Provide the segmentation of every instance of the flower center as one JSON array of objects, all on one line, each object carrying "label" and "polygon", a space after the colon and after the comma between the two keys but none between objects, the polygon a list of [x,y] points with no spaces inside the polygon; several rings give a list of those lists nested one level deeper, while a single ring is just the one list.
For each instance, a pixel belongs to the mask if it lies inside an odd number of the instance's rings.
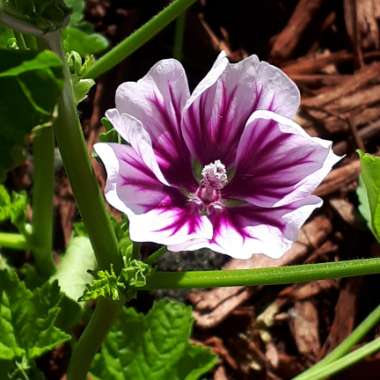
[{"label": "flower center", "polygon": [[202,177],[198,188],[195,193],[190,196],[190,200],[194,202],[200,206],[203,211],[209,212],[210,208],[215,209],[219,209],[223,207],[221,199],[221,189],[227,185],[228,181],[226,168],[223,163],[219,160],[215,160],[215,161],[207,165],[203,168],[201,173]]}]

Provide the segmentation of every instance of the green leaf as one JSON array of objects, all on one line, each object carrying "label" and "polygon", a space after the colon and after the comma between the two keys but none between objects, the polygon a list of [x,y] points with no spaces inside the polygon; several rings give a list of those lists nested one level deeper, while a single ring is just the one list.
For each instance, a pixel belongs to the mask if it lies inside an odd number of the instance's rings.
[{"label": "green leaf", "polygon": [[1,26],[0,27],[0,48],[9,48],[14,46],[15,44],[15,37],[11,29]]},{"label": "green leaf", "polygon": [[87,98],[87,95],[91,88],[95,85],[95,81],[92,79],[80,79],[76,81],[73,81],[73,86],[76,103],[78,104]]},{"label": "green leaf", "polygon": [[63,0],[1,0],[0,3],[2,10],[18,19],[22,20],[32,25],[45,32],[52,31],[62,28],[65,25],[70,14],[70,8],[67,7]]},{"label": "green leaf", "polygon": [[59,265],[56,273],[52,278],[52,280],[57,280],[63,293],[71,299],[77,301],[82,295],[87,284],[93,280],[93,276],[87,271],[91,271],[95,270],[97,264],[94,252],[90,240],[86,237],[75,237],[71,239],[66,252]]},{"label": "green leaf", "polygon": [[102,132],[99,137],[99,141],[104,142],[121,143],[121,140],[120,136],[114,128],[110,121],[105,117],[101,117],[101,122],[104,128],[105,128],[105,132]]},{"label": "green leaf", "polygon": [[216,362],[216,358],[208,349],[189,343],[192,325],[192,317],[191,308],[175,301],[165,299],[156,302],[147,315],[141,314],[130,308],[124,308],[119,318],[108,335],[99,353],[95,358],[94,365],[91,371],[95,379],[108,380],[124,380],[128,379],[141,380],[197,380],[214,366]]},{"label": "green leaf", "polygon": [[57,282],[52,283],[48,283],[32,291],[26,288],[13,271],[3,270],[0,274],[0,360],[17,360],[25,357],[29,360],[38,357],[47,352],[71,338],[71,337],[59,329],[55,325],[55,321],[60,309],[59,304],[61,298]]},{"label": "green leaf", "polygon": [[175,380],[196,380],[209,371],[218,363],[218,359],[216,355],[209,349],[203,346],[192,344],[194,345],[189,345],[183,358],[180,360],[172,374],[169,377],[170,379]]},{"label": "green leaf", "polygon": [[23,158],[24,141],[26,136],[34,127],[52,122],[54,109],[61,92],[63,84],[62,75],[62,64],[60,59],[53,53],[49,51],[38,53],[29,51],[5,50],[0,49],[0,86],[2,93],[8,96],[0,96],[0,181],[4,179],[6,171],[20,163]]},{"label": "green leaf", "polygon": [[69,25],[77,25],[81,22],[83,18],[83,14],[85,6],[85,4],[84,0],[65,0],[66,5],[71,8],[72,12],[70,18]]},{"label": "green leaf", "polygon": [[3,221],[9,220],[20,230],[23,232],[25,230],[26,216],[26,209],[28,201],[27,196],[25,192],[18,193],[14,192],[10,195],[7,190],[3,185],[0,185],[0,222],[5,222]]},{"label": "green leaf", "polygon": [[360,158],[361,165],[360,186],[358,190],[358,196],[361,204],[359,209],[377,240],[380,241],[380,157],[358,151]]},{"label": "green leaf", "polygon": [[100,53],[107,48],[109,44],[107,39],[99,33],[88,33],[77,28],[73,27],[67,27],[64,32],[64,45],[65,51],[69,51],[73,50],[78,52],[82,56]]}]

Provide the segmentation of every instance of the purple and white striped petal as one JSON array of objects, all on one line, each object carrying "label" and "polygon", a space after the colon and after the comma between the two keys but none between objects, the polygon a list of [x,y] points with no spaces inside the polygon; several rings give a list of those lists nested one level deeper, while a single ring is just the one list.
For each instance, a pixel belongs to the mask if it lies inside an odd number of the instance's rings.
[{"label": "purple and white striped petal", "polygon": [[182,66],[179,62],[173,59],[168,59],[157,62],[143,78],[136,82],[124,82],[118,88],[116,94],[116,107],[120,114],[127,114],[141,122],[151,139],[153,149],[162,172],[169,183],[180,186],[194,186],[194,180],[187,170],[192,168],[189,153],[183,139],[180,125],[184,106],[190,95],[186,75]]},{"label": "purple and white striped petal", "polygon": [[208,248],[214,251],[222,253],[238,259],[248,259],[254,254],[263,254],[275,259],[280,257],[290,248],[292,244],[297,238],[300,229],[306,220],[315,209],[321,206],[322,200],[314,195],[290,205],[270,209],[262,208],[247,204],[239,207],[226,209],[220,213],[216,213],[210,216],[213,227],[213,236],[210,240],[196,238],[187,241],[181,244],[172,244],[167,248],[174,252],[186,250],[196,250],[202,248]]},{"label": "purple and white striped petal", "polygon": [[298,109],[300,101],[299,91],[293,82],[279,69],[265,62],[260,62],[255,55],[249,57],[235,64],[230,63],[224,53],[221,53],[210,71],[196,88],[186,104],[184,112],[182,127],[184,138],[193,158],[198,160],[204,165],[219,159],[228,167],[232,165],[237,146],[246,123],[251,114],[257,110],[269,110],[287,117],[292,117]]},{"label": "purple and white striped petal", "polygon": [[180,191],[161,182],[136,151],[131,147],[119,144],[97,143],[94,148],[104,164],[107,172],[107,180],[105,188],[105,197],[112,206],[126,214],[129,218],[131,239],[135,241],[150,241],[162,244],[179,244],[195,238],[208,239],[212,237],[212,226],[207,217],[203,216],[188,203],[186,198]]},{"label": "purple and white striped petal", "polygon": [[332,150],[332,142],[309,136],[302,128],[290,119],[269,111],[256,111],[250,117],[241,136],[234,165],[235,170],[233,178],[223,191],[223,197],[244,200],[258,206],[267,207],[275,207],[285,205],[303,199],[312,193],[331,169],[341,158],[335,155]]}]

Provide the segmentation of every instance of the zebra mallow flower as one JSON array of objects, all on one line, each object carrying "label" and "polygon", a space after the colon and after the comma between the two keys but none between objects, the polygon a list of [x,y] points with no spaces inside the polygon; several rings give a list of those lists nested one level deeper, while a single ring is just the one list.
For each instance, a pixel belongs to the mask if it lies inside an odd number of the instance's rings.
[{"label": "zebra mallow flower", "polygon": [[159,243],[167,246],[170,251],[196,250],[204,247],[242,260],[256,254],[263,254],[277,259],[286,252],[297,237],[299,229],[313,211],[322,204],[322,200],[312,193],[340,158],[332,152],[332,142],[310,136],[291,119],[299,108],[300,96],[297,87],[281,70],[259,59],[254,55],[231,65],[223,51],[207,74],[190,95],[185,72],[181,64],[173,59],[160,60],[140,81],[121,83],[116,92],[116,108],[107,111],[106,116],[120,135],[128,144],[102,143],[95,144],[95,150],[104,164],[107,174],[105,196],[109,204],[127,215],[130,223],[130,236],[133,241]]}]

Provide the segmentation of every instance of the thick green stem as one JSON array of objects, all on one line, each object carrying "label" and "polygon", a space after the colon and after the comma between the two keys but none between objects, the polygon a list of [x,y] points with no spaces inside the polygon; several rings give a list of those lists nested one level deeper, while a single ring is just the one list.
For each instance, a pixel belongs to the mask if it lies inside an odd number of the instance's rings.
[{"label": "thick green stem", "polygon": [[342,357],[350,351],[352,347],[356,344],[374,327],[379,323],[380,319],[380,305],[379,305],[362,321],[350,335],[344,340],[332,351],[324,358],[314,366],[305,371],[294,379],[298,380],[302,377],[308,376],[311,377],[314,372],[327,365]]},{"label": "thick green stem", "polygon": [[0,247],[17,250],[26,250],[30,248],[30,245],[25,236],[21,234],[11,233],[0,232]]},{"label": "thick green stem", "polygon": [[32,244],[32,249],[37,268],[39,272],[47,276],[54,272],[55,269],[52,257],[53,216],[54,171],[54,136],[52,127],[43,127],[36,131],[33,140],[33,201],[32,234],[31,238]]},{"label": "thick green stem", "polygon": [[186,21],[186,12],[185,12],[179,16],[176,21],[175,33],[174,37],[173,56],[175,58],[179,60],[182,60],[183,56],[183,44],[184,36]]},{"label": "thick green stem", "polygon": [[283,267],[231,270],[205,271],[171,272],[156,272],[152,274],[147,285],[147,289],[201,288],[216,287],[238,286],[271,285],[306,282],[324,279],[350,277],[380,273],[380,258],[349,260],[338,262],[334,262],[314,264],[295,265]]},{"label": "thick green stem", "polygon": [[[86,226],[97,260],[100,269],[109,269],[111,264],[118,273],[122,266],[122,258],[118,250],[116,237],[105,208],[104,201],[92,169],[75,104],[70,74],[65,64],[64,69],[65,79],[63,93],[59,105],[59,114],[55,129],[56,137],[66,172],[70,180],[80,213]],[[85,379],[93,358],[117,315],[122,303],[106,300],[98,302],[94,313],[76,345],[69,364],[68,375],[68,380],[81,380]],[[63,58],[63,53],[60,33],[55,32],[48,35],[47,40],[51,49]]]},{"label": "thick green stem", "polygon": [[154,17],[126,38],[96,61],[94,65],[83,75],[88,78],[96,78],[110,70],[135,51],[157,34],[166,26],[171,22],[187,8],[197,0],[173,0],[170,4]]},{"label": "thick green stem", "polygon": [[358,362],[368,356],[380,350],[380,338],[378,338],[373,341],[365,345],[349,354],[331,363],[316,370],[311,373],[304,373],[300,375],[292,380],[320,380],[325,379],[334,374]]},{"label": "thick green stem", "polygon": [[[92,168],[76,108],[70,75],[68,69],[65,64],[64,68],[65,82],[62,96],[59,102],[59,115],[55,127],[55,132],[56,138],[66,172],[69,178],[77,203],[79,210],[88,231],[89,235],[97,260],[100,269],[109,269],[111,263],[117,273],[121,268],[123,262],[118,250],[116,237],[105,208],[104,201]],[[49,47],[63,58],[63,51],[61,45],[60,35],[56,32],[48,34]]]},{"label": "thick green stem", "polygon": [[118,314],[121,308],[122,304],[107,299],[103,299],[98,301],[96,308],[77,345],[71,358],[68,370],[68,380],[79,380],[86,379],[87,372],[91,365],[93,358],[101,345]]}]

